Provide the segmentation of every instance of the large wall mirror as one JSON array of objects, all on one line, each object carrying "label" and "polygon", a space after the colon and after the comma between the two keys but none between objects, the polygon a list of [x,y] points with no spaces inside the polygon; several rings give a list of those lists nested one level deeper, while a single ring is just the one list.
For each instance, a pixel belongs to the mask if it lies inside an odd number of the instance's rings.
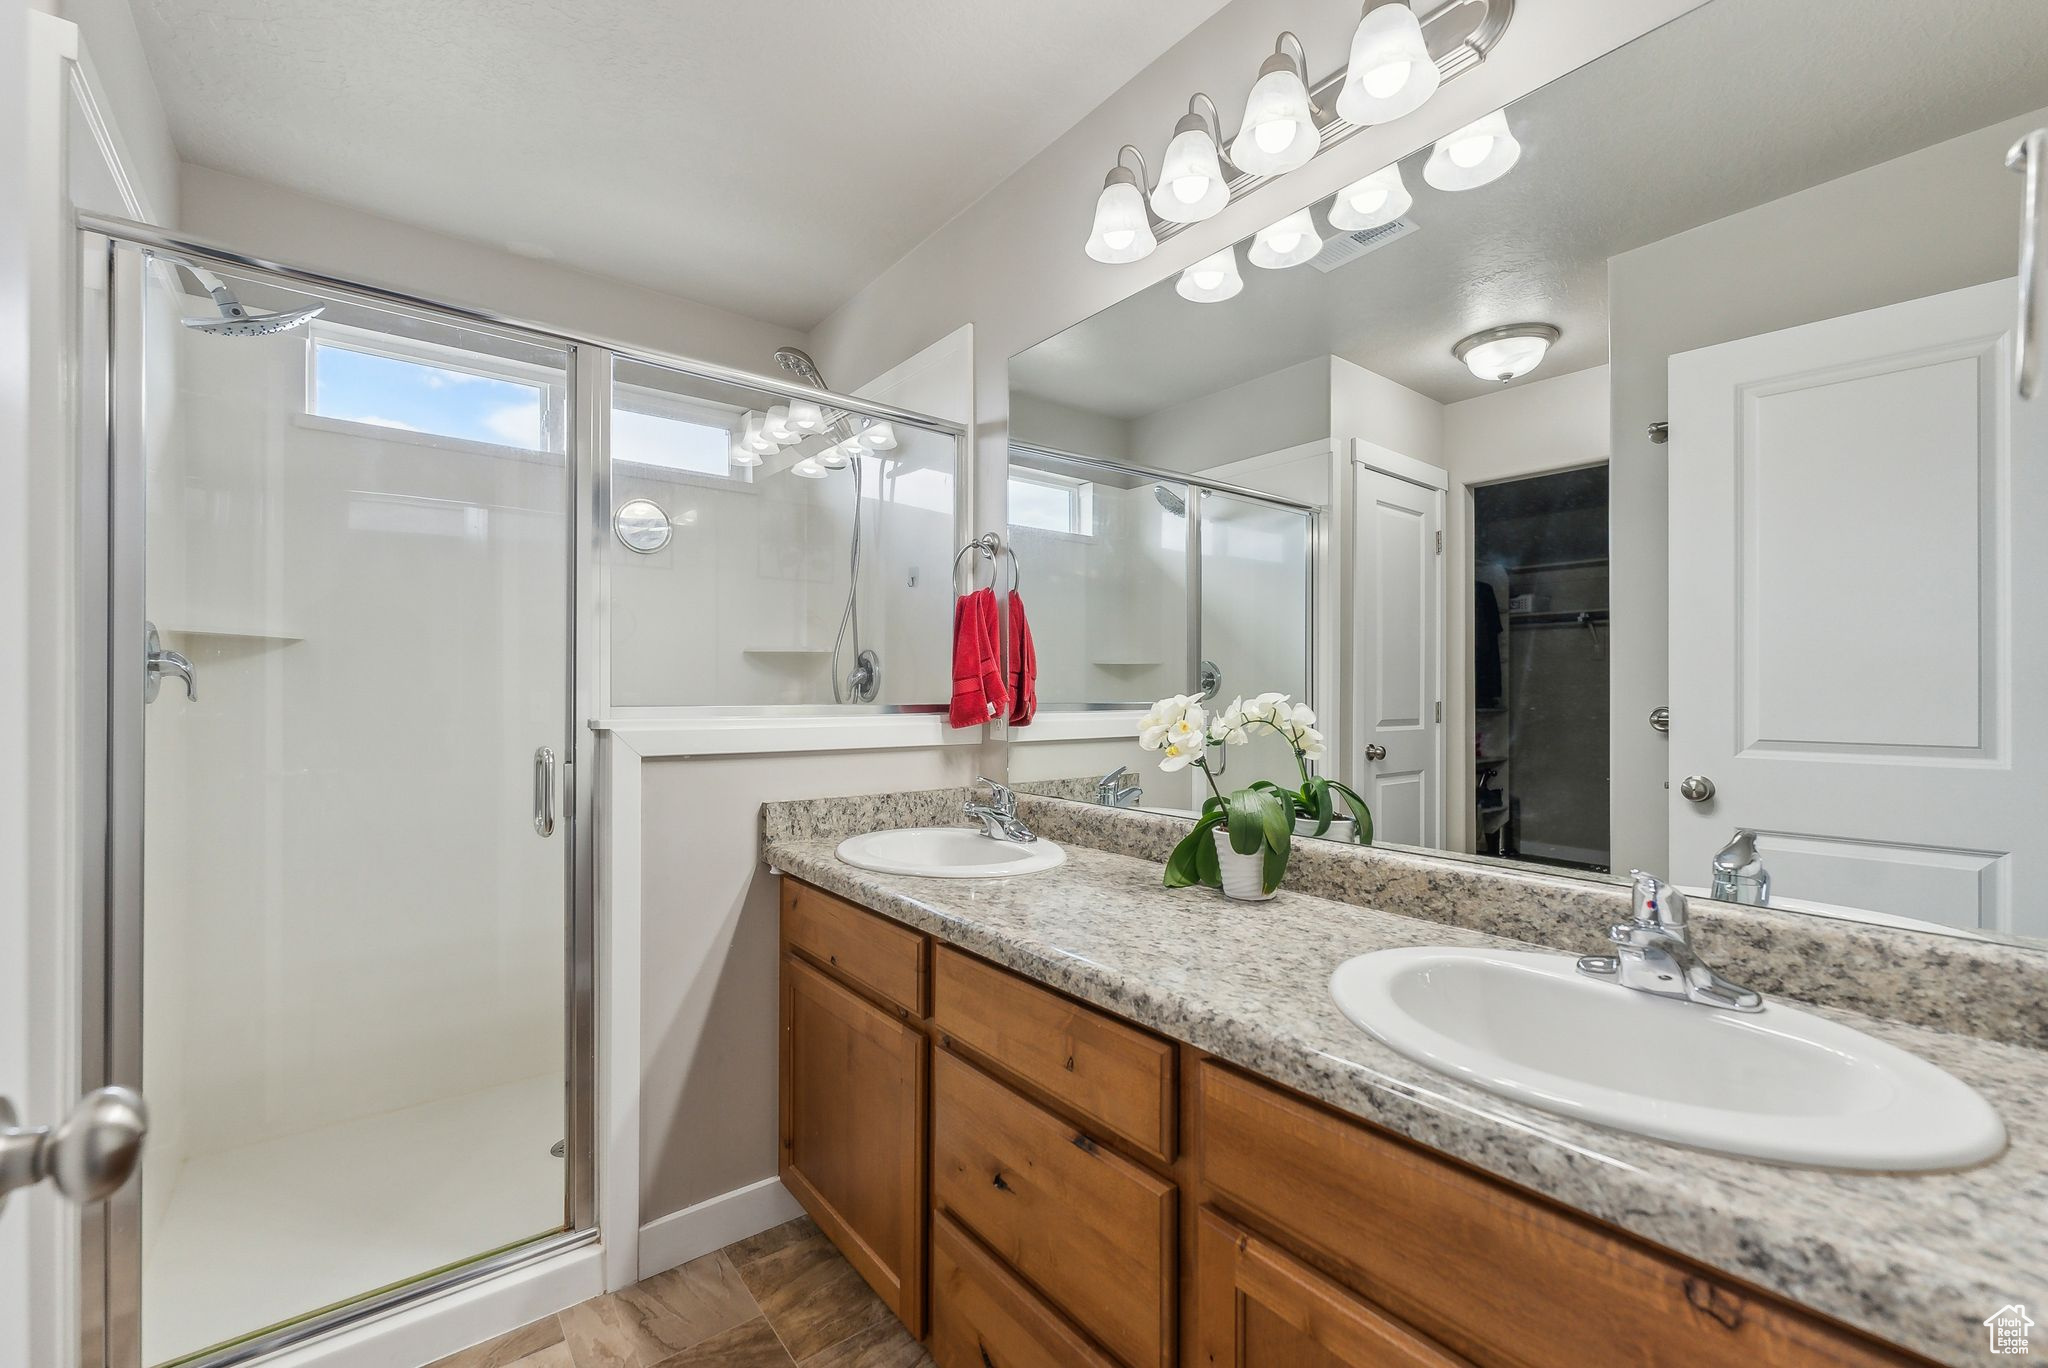
[{"label": "large wall mirror", "polygon": [[[1602,879],[1639,866],[1743,902],[1991,937],[2048,938],[2048,903],[2033,895],[2048,818],[2048,469],[2048,398],[2017,399],[2012,376],[2023,181],[2004,166],[2009,146],[2048,121],[2048,5],[2011,0],[1715,0],[1509,106],[1489,145],[1426,147],[1310,209],[1316,249],[1295,218],[1214,256],[1011,359],[1010,533],[1026,571],[1041,663],[1040,721],[1011,735],[1010,776],[1021,788],[1081,801],[1189,812],[1207,791],[1196,771],[1166,771],[1131,733],[1136,710],[1165,695],[1288,695],[1313,707],[1329,747],[1318,763],[1370,799],[1376,841]],[[1293,772],[1278,741],[1223,750],[1223,785]]]}]

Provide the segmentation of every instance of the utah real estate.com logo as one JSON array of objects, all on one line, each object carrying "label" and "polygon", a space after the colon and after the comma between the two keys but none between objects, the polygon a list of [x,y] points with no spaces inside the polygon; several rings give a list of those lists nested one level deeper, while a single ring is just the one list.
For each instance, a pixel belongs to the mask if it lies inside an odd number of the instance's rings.
[{"label": "utah real estate.com logo", "polygon": [[2028,1335],[2034,1324],[2023,1305],[2013,1304],[2001,1308],[1982,1322],[1987,1329],[1989,1352],[1995,1355],[2030,1355]]}]

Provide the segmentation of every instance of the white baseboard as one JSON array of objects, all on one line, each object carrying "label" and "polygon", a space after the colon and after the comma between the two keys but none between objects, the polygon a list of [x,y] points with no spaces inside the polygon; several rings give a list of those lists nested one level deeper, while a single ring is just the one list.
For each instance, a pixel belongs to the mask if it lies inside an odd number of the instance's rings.
[{"label": "white baseboard", "polygon": [[588,1244],[486,1279],[449,1295],[437,1297],[264,1360],[267,1368],[391,1368],[395,1365],[427,1364],[604,1293],[603,1247]]},{"label": "white baseboard", "polygon": [[734,1190],[647,1223],[640,1228],[639,1275],[644,1279],[800,1216],[803,1210],[777,1177],[771,1177]]}]

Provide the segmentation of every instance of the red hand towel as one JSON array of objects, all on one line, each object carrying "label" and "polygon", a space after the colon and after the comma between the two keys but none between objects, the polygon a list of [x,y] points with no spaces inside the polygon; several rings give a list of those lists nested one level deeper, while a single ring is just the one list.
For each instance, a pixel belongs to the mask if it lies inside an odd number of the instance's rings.
[{"label": "red hand towel", "polygon": [[1009,717],[1011,725],[1021,727],[1029,724],[1035,715],[1037,662],[1034,642],[1020,595],[1014,589],[1008,594],[1009,646],[1009,682],[1012,699]]},{"label": "red hand towel", "polygon": [[1000,714],[1008,705],[995,652],[995,607],[993,591],[982,588],[957,600],[954,629],[953,692],[949,707],[949,722],[955,729],[983,725]]}]

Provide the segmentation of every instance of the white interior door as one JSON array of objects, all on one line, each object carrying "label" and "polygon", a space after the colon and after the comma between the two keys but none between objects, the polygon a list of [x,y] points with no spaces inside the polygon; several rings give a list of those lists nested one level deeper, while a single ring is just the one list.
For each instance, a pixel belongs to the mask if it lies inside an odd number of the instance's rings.
[{"label": "white interior door", "polygon": [[1350,744],[1362,791],[1372,809],[1378,842],[1435,847],[1442,839],[1442,491],[1362,464],[1357,466],[1353,647],[1359,724]]},{"label": "white interior door", "polygon": [[[1712,856],[1737,828],[1757,829],[1775,894],[1970,927],[2048,934],[2048,905],[2015,906],[2014,893],[2048,818],[2047,622],[2036,603],[2048,578],[2048,543],[2027,529],[2048,506],[2048,404],[2009,398],[2014,282],[2003,281],[1737,341],[1670,358],[1670,846],[1677,881],[1706,883]],[[1682,796],[1687,775],[1712,781],[1706,802]]]}]

